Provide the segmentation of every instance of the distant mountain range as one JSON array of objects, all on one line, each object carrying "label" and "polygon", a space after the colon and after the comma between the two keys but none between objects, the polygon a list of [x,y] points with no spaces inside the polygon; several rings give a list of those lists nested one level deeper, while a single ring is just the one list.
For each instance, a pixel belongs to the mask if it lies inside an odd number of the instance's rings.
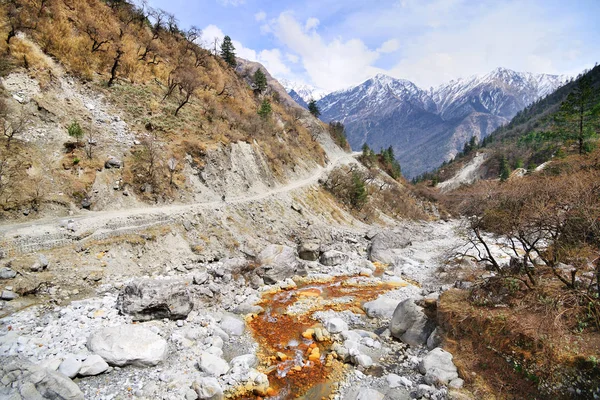
[{"label": "distant mountain range", "polygon": [[[365,142],[375,150],[392,146],[401,164],[405,176],[410,178],[439,166],[444,161],[452,159],[472,136],[481,139],[509,121],[518,112],[536,100],[549,94],[565,83],[567,76],[517,72],[503,68],[497,68],[489,73],[452,81],[429,90],[422,90],[409,80],[398,79],[380,74],[356,86],[328,94],[318,101],[322,121],[342,121],[345,125],[349,142],[354,150],[359,150]],[[306,93],[301,86],[293,87],[282,83],[292,98],[302,105],[306,104],[305,96],[310,94],[317,99],[308,85]]]},{"label": "distant mountain range", "polygon": [[286,90],[291,97],[300,105],[307,108],[308,102],[312,99],[317,100],[317,101],[324,97],[327,93],[326,91],[307,84],[289,80],[283,79],[278,80]]}]

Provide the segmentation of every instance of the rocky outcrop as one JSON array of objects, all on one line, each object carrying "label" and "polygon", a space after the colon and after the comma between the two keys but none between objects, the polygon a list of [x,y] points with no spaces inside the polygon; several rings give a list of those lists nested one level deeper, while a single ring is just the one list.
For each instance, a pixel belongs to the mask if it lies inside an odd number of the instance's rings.
[{"label": "rocky outcrop", "polygon": [[163,280],[145,279],[131,282],[122,289],[117,300],[117,307],[121,313],[131,315],[135,321],[143,321],[166,318],[174,320],[186,318],[192,309],[193,304],[188,287],[182,280]]},{"label": "rocky outcrop", "polygon": [[320,244],[316,241],[304,241],[298,245],[298,255],[300,259],[310,261],[315,261],[319,259],[320,253]]},{"label": "rocky outcrop", "polygon": [[67,400],[83,400],[84,396],[78,386],[66,376],[59,372],[33,364],[28,361],[15,357],[5,357],[0,364],[0,372],[2,387],[0,387],[0,398],[11,399],[44,399]]},{"label": "rocky outcrop", "polygon": [[263,279],[266,284],[272,284],[292,277],[298,274],[305,274],[305,272],[300,264],[298,263],[294,249],[289,246],[270,244],[258,255],[257,259],[261,266],[257,270],[257,274]]},{"label": "rocky outcrop", "polygon": [[458,377],[457,369],[452,360],[453,358],[452,354],[440,348],[436,348],[430,352],[423,358],[419,364],[419,369],[421,373],[425,375],[425,381],[429,384],[442,384],[446,385]]},{"label": "rocky outcrop", "polygon": [[398,305],[400,301],[384,297],[376,298],[378,299],[363,304],[363,308],[369,317],[374,318],[383,318],[388,319],[392,317],[394,312]]},{"label": "rocky outcrop", "polygon": [[320,255],[320,263],[327,266],[332,266],[339,265],[344,263],[349,259],[348,255],[342,252],[334,250],[329,250]]},{"label": "rocky outcrop", "polygon": [[121,325],[121,326],[105,328],[91,335],[88,339],[87,346],[90,351],[99,355],[110,365],[118,366],[133,365],[142,367],[149,366],[155,366],[165,359],[167,354],[167,342],[162,338],[150,330],[138,325]]},{"label": "rocky outcrop", "polygon": [[411,245],[410,232],[406,231],[402,232],[397,232],[388,230],[377,233],[373,238],[369,250],[369,259],[374,262],[379,262],[387,264],[392,264],[395,260],[396,256],[394,250],[397,249],[401,249]]},{"label": "rocky outcrop", "polygon": [[393,336],[412,346],[425,345],[428,338],[434,329],[434,323],[429,321],[422,308],[415,303],[414,299],[410,298],[403,301],[398,305],[393,314],[389,329]]}]

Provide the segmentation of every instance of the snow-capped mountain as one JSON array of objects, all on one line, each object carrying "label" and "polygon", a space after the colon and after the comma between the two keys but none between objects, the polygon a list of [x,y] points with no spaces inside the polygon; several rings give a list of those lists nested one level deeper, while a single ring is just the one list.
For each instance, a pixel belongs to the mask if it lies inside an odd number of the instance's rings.
[{"label": "snow-capped mountain", "polygon": [[293,92],[296,96],[301,98],[307,104],[311,99],[318,100],[324,97],[328,93],[324,90],[304,83],[284,79],[280,79],[279,81],[289,94],[294,98],[291,92]]},{"label": "snow-capped mountain", "polygon": [[506,123],[519,111],[538,99],[552,92],[567,80],[564,76],[515,72],[504,68],[498,68],[489,73],[452,81],[429,90],[421,89],[409,81],[380,74],[356,86],[326,95],[318,103],[324,121],[342,121],[345,125],[349,141],[353,149],[358,150],[365,143],[377,150],[392,145],[407,177],[412,177],[435,167],[455,156],[472,136],[482,139],[502,124]]}]

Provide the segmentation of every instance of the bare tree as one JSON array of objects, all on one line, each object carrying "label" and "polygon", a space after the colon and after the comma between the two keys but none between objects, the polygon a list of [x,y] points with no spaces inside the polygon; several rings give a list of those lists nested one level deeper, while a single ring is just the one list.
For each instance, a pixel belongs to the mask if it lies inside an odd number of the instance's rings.
[{"label": "bare tree", "polygon": [[197,73],[194,69],[186,68],[181,71],[180,76],[180,84],[179,82],[180,96],[178,106],[175,111],[174,115],[177,116],[178,112],[188,103],[196,90],[201,84],[200,80]]},{"label": "bare tree", "polygon": [[177,168],[178,164],[178,160],[173,156],[168,160],[167,165],[169,172],[169,178],[170,176],[169,184],[172,185],[173,183],[173,176]]}]

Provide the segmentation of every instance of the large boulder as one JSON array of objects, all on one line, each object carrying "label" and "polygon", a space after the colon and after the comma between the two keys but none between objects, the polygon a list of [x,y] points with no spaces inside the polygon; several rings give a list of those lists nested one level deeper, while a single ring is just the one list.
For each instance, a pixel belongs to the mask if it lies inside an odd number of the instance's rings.
[{"label": "large boulder", "polygon": [[380,297],[372,301],[363,304],[363,308],[369,317],[374,318],[383,318],[388,319],[392,317],[395,310],[400,301],[384,297]]},{"label": "large boulder", "polygon": [[211,376],[217,377],[225,374],[229,371],[230,367],[227,361],[216,355],[207,352],[203,352],[200,357],[198,364],[200,370],[205,373]]},{"label": "large boulder", "polygon": [[220,400],[224,398],[222,389],[217,379],[213,377],[204,377],[200,378],[192,384],[192,387],[198,396],[200,400]]},{"label": "large boulder", "polygon": [[296,258],[295,252],[293,248],[287,246],[271,244],[266,247],[257,257],[258,262],[262,265],[257,270],[257,274],[263,279],[266,284],[273,284],[291,277],[300,273],[301,267]]},{"label": "large boulder", "polygon": [[1,269],[0,267],[0,279],[10,279],[15,278],[17,274],[16,271],[15,271],[10,268],[6,267],[2,267]]},{"label": "large boulder", "polygon": [[393,336],[412,346],[425,345],[430,335],[435,327],[433,322],[429,321],[422,308],[415,303],[414,299],[410,298],[403,301],[398,305],[393,314],[390,324],[390,331]]},{"label": "large boulder", "polygon": [[59,372],[33,364],[31,362],[15,357],[4,357],[0,363],[0,374],[3,378],[0,387],[0,398],[13,399],[44,399],[67,400],[83,400],[84,396],[77,384],[63,374]]},{"label": "large boulder", "polygon": [[457,369],[453,362],[453,358],[452,354],[440,348],[436,348],[427,354],[421,361],[419,365],[419,371],[425,375],[425,380],[429,385],[438,384],[446,385],[458,377]]},{"label": "large boulder", "polygon": [[398,232],[389,230],[385,230],[376,234],[373,238],[369,250],[369,259],[374,262],[379,262],[387,264],[392,264],[396,257],[395,250],[404,248],[411,245],[410,233],[408,231],[402,232]]},{"label": "large boulder", "polygon": [[298,244],[298,255],[300,259],[310,261],[315,261],[319,259],[320,251],[320,244],[316,241],[306,241]]},{"label": "large boulder", "polygon": [[348,255],[342,252],[334,250],[329,250],[320,255],[320,263],[327,266],[334,266],[339,265],[344,263],[349,259]]},{"label": "large boulder", "polygon": [[122,289],[117,299],[117,307],[121,313],[131,315],[134,320],[139,321],[168,318],[174,320],[181,319],[185,319],[192,309],[193,304],[189,289],[185,282],[181,280],[165,280],[144,279],[131,282]]},{"label": "large boulder", "polygon": [[97,354],[103,358],[108,364],[116,366],[133,365],[142,367],[149,366],[155,366],[166,358],[167,352],[167,342],[162,338],[148,329],[138,325],[121,325],[121,326],[105,328],[91,335],[88,339],[87,346],[90,351]]},{"label": "large boulder", "polygon": [[114,168],[118,169],[122,167],[122,161],[116,158],[111,156],[105,162],[105,168],[108,169]]}]

